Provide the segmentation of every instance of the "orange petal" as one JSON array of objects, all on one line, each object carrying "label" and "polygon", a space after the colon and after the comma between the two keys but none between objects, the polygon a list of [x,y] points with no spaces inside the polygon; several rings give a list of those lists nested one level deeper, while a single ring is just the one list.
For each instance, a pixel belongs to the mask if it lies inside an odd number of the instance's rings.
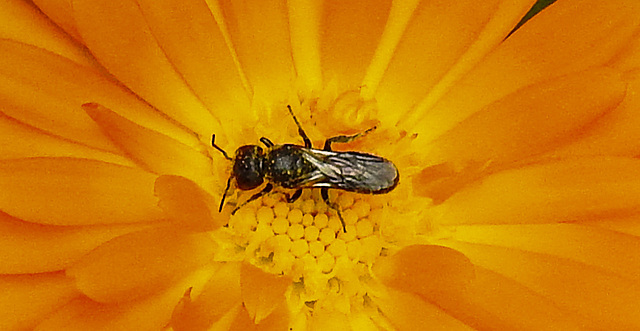
[{"label": "orange petal", "polygon": [[195,299],[191,299],[190,290],[185,294],[180,305],[175,310],[172,317],[172,326],[176,331],[185,330],[206,330],[216,322],[242,303],[240,281],[240,263],[224,263],[219,266],[200,293]]},{"label": "orange petal", "polygon": [[437,137],[459,122],[497,100],[523,87],[574,72],[582,71],[588,68],[605,64],[628,44],[640,22],[640,2],[633,0],[607,1],[586,0],[577,5],[571,1],[559,1],[550,6],[525,24],[499,46],[463,78],[429,110],[420,121],[408,121],[404,123],[408,127],[413,127],[427,140]]},{"label": "orange petal", "polygon": [[417,294],[428,300],[443,295],[464,291],[474,276],[474,267],[464,255],[452,249],[443,246],[423,245],[406,246],[390,257],[378,259],[373,268],[374,273],[386,285],[400,290]]},{"label": "orange petal", "polygon": [[43,318],[80,294],[73,287],[73,282],[60,273],[51,273],[49,274],[21,275],[10,275],[0,276],[0,329],[7,330],[24,330],[31,329]]},{"label": "orange petal", "polygon": [[209,136],[211,131],[223,132],[220,125],[212,116],[199,99],[196,97],[159,46],[137,4],[131,0],[111,2],[88,0],[74,0],[73,5],[75,18],[82,38],[92,53],[116,78],[142,98],[152,104],[175,120],[202,135]]},{"label": "orange petal", "polygon": [[[558,308],[554,302],[537,294],[530,289],[510,279],[480,267],[475,266],[476,277],[466,291],[431,298],[430,303],[443,312],[474,330],[576,330],[585,323],[575,315]],[[420,305],[419,301],[415,304]]]},{"label": "orange petal", "polygon": [[0,262],[0,274],[40,273],[62,270],[91,250],[114,237],[139,229],[141,226],[131,225],[124,226],[68,227],[48,226],[31,223],[23,222],[0,212]]},{"label": "orange petal", "polygon": [[209,184],[212,177],[211,168],[211,160],[202,153],[190,147],[163,134],[136,124],[99,104],[89,103],[82,107],[92,119],[98,123],[103,132],[107,136],[129,156],[140,164],[148,171],[161,174],[177,174],[191,179],[199,183]]},{"label": "orange petal", "polygon": [[637,77],[640,66],[640,31],[636,31],[634,37],[628,42],[626,46],[613,60],[609,65],[618,69],[626,72],[633,76]]},{"label": "orange petal", "polygon": [[238,311],[231,325],[227,330],[234,331],[252,331],[256,330],[256,326],[253,321],[246,309],[243,307],[239,307]]},{"label": "orange petal", "polygon": [[372,298],[384,315],[394,327],[401,331],[422,330],[426,329],[431,330],[441,330],[445,331],[454,330],[461,330],[470,331],[474,329],[444,312],[438,307],[426,301],[415,294],[389,289],[383,298]]},{"label": "orange petal", "polygon": [[631,215],[627,216],[599,219],[590,221],[582,222],[581,223],[601,228],[608,229],[621,233],[628,234],[633,236],[640,237],[640,215]]},{"label": "orange petal", "polygon": [[72,4],[73,0],[32,0],[51,20],[74,38],[79,41],[81,40],[80,34],[78,33],[75,21],[73,15]]},{"label": "orange petal", "polygon": [[279,276],[267,273],[258,268],[243,262],[241,269],[241,291],[244,305],[253,321],[257,324],[261,322],[274,311],[277,307],[285,298],[284,296],[285,292],[291,284],[291,280],[289,277]]},{"label": "orange petal", "polygon": [[278,331],[285,330],[289,329],[289,321],[290,317],[289,308],[286,302],[282,300],[275,308],[269,316],[268,316],[258,324],[256,326],[256,330],[261,331]]},{"label": "orange petal", "polygon": [[175,287],[143,300],[116,304],[101,304],[84,297],[75,300],[58,310],[34,329],[40,331],[51,330],[67,330],[71,331],[100,330],[164,330],[168,323],[173,309],[179,301],[184,288]]},{"label": "orange petal", "polygon": [[[640,316],[637,312],[637,308],[640,304],[640,287],[637,282],[620,277],[599,268],[545,254],[534,253],[508,248],[477,244],[470,244],[451,241],[447,241],[446,245],[462,252],[476,265],[493,271],[527,287],[537,295],[551,301],[557,307],[567,312],[568,316],[578,316],[582,323],[592,329],[632,330],[640,328]],[[536,322],[541,325],[545,315],[535,312]],[[516,314],[508,312],[512,320]],[[504,308],[500,306],[500,315]]]},{"label": "orange petal", "polygon": [[94,300],[108,303],[129,301],[151,295],[171,286],[175,282],[211,259],[216,244],[206,234],[187,234],[178,232],[174,227],[149,230],[126,234],[116,238],[100,246],[85,256],[75,264],[67,269],[67,275],[73,277],[79,290]]},{"label": "orange petal", "polygon": [[111,152],[118,152],[116,148],[100,132],[85,114],[78,111],[80,103],[74,103],[81,96],[72,92],[78,92],[60,85],[74,85],[74,80],[68,75],[75,73],[91,71],[69,60],[29,45],[7,40],[0,40],[0,51],[3,55],[0,59],[0,99],[3,113],[20,121],[56,135],[99,149]]},{"label": "orange petal", "polygon": [[67,158],[27,158],[0,161],[0,209],[11,215],[30,222],[58,225],[75,225],[129,223],[154,221],[160,219],[162,213],[157,206],[157,199],[152,195],[155,176],[137,169],[92,160]]},{"label": "orange petal", "polygon": [[[231,324],[224,323],[223,319],[228,317],[224,316],[221,321],[215,324],[216,327],[208,330],[218,330],[249,331],[253,330],[260,331],[278,331],[290,329],[289,324],[289,312],[288,307],[284,301],[277,304],[272,313],[263,320],[257,324],[254,324],[254,322],[250,316],[250,314],[244,306],[240,306]],[[229,327],[225,328],[223,327],[229,325]]]},{"label": "orange petal", "polygon": [[452,239],[465,242],[503,247],[551,255],[601,268],[626,278],[640,280],[640,260],[637,255],[640,250],[640,238],[600,228],[578,224],[530,224],[528,225],[486,225],[456,226],[452,234]]},{"label": "orange petal", "polygon": [[229,132],[237,132],[243,124],[252,119],[255,114],[250,113],[249,97],[251,91],[247,91],[233,58],[212,13],[205,2],[201,0],[187,2],[179,0],[166,1],[138,0],[140,7],[153,35],[171,63],[198,97]]},{"label": "orange petal", "polygon": [[92,159],[112,163],[128,166],[136,166],[132,161],[124,156],[96,149],[55,136],[9,117],[0,112],[0,132],[2,132],[0,139],[1,159],[12,159],[28,157],[71,157]]},{"label": "orange petal", "polygon": [[640,171],[640,160],[627,158],[583,158],[545,163],[497,173],[486,177],[454,195],[443,203],[430,209],[433,224],[519,224],[590,220],[608,216],[635,214],[640,206],[640,179],[637,175]]},{"label": "orange petal", "polygon": [[32,4],[18,0],[7,0],[0,3],[0,21],[4,22],[0,34],[0,38],[12,39],[24,43],[37,46],[68,58],[78,63],[88,66],[97,66],[95,60],[84,50],[82,46],[65,33],[45,16]]},{"label": "orange petal", "polygon": [[100,131],[96,125],[81,109],[81,105],[89,101],[99,103],[114,110],[133,121],[151,129],[162,132],[185,143],[193,144],[194,136],[172,123],[125,88],[92,69],[78,64],[62,57],[35,47],[7,40],[0,40],[0,51],[3,55],[0,59],[0,101],[3,105],[2,112],[24,123],[66,139],[74,141],[102,150],[120,152]]},{"label": "orange petal", "polygon": [[212,231],[226,224],[227,222],[218,211],[218,205],[210,195],[193,182],[180,176],[165,175],[160,177],[156,180],[155,187],[155,194],[159,199],[159,205],[168,216],[172,220],[177,223],[178,228],[187,229],[197,231]]},{"label": "orange petal", "polygon": [[[538,154],[570,141],[584,133],[585,128],[608,112],[614,110],[625,96],[626,88],[618,73],[610,69],[602,68],[570,75],[559,79],[530,86],[507,96],[468,118],[434,141],[427,149],[426,157],[435,164],[446,162],[451,162],[456,165],[471,162],[484,163],[490,161],[492,166],[498,166]],[[419,135],[415,142],[416,146],[421,146],[425,140]]]},{"label": "orange petal", "polygon": [[578,140],[551,153],[555,157],[579,156],[592,155],[608,155],[627,156],[632,157],[640,154],[640,117],[637,116],[637,112],[640,107],[640,79],[635,79],[629,83],[624,100],[617,108],[609,112],[592,125],[592,128],[588,131]]},{"label": "orange petal", "polygon": [[[429,92],[441,94],[432,98],[438,99],[442,93],[450,88],[454,82],[469,70],[493,48],[502,41],[534,2],[530,0],[518,1],[481,1],[466,0],[453,2],[447,1],[420,1],[412,16],[407,16],[408,22],[390,61],[386,67],[375,95],[384,117],[382,120],[394,125],[403,113],[408,111],[423,99]],[[375,88],[368,76],[364,83],[366,89]],[[391,38],[390,24],[385,32],[385,38]],[[399,7],[408,5],[404,2],[396,4]],[[378,50],[377,56],[382,56],[383,50]],[[394,17],[392,8],[391,23]],[[409,124],[416,120],[410,119]],[[432,91],[436,86],[438,91]],[[385,45],[384,38],[381,46]]]},{"label": "orange petal", "polygon": [[385,25],[391,4],[391,0],[372,0],[349,1],[332,0],[323,2],[321,28],[321,51],[323,76],[328,80],[335,78],[339,79],[339,84],[348,88],[358,88],[363,78],[368,64],[372,58]]},{"label": "orange petal", "polygon": [[254,91],[254,97],[262,101],[285,100],[289,95],[295,75],[289,33],[288,11],[286,2],[282,0],[256,1],[249,2],[228,0],[221,0],[219,2],[227,29],[241,65]]},{"label": "orange petal", "polygon": [[478,163],[472,163],[466,164],[460,171],[451,163],[443,163],[430,166],[428,166],[411,178],[413,186],[413,193],[418,196],[429,197],[434,203],[438,204],[445,200],[465,186],[485,175],[486,164]]}]

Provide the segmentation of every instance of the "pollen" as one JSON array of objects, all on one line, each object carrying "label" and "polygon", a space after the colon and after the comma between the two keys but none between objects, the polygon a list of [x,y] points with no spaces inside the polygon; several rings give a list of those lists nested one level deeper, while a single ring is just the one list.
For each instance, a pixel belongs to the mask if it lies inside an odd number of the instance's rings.
[{"label": "pollen", "polygon": [[379,217],[370,217],[380,214],[382,206],[369,201],[369,195],[346,192],[333,192],[329,198],[339,206],[346,228],[345,232],[340,218],[335,210],[327,206],[318,193],[308,189],[295,203],[287,203],[283,193],[274,193],[266,196],[255,203],[244,206],[230,220],[228,229],[236,240],[235,245],[242,255],[242,259],[272,274],[289,276],[302,290],[291,291],[288,300],[292,307],[312,313],[314,307],[325,307],[335,300],[340,300],[348,305],[364,302],[366,284],[359,284],[372,278],[369,274],[370,266],[383,251],[385,241],[381,239]]}]

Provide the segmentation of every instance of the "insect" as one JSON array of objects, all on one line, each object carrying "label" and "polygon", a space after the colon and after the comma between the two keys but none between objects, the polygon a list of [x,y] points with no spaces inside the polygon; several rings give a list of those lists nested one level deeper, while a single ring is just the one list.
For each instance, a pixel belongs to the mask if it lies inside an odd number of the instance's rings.
[{"label": "insect", "polygon": [[215,133],[212,137],[212,146],[222,153],[226,159],[233,162],[233,170],[228,180],[218,211],[222,210],[232,179],[240,190],[252,190],[267,182],[264,188],[234,209],[232,215],[243,206],[271,192],[275,186],[296,190],[292,196],[286,195],[287,202],[292,202],[300,198],[303,188],[320,188],[323,201],[330,207],[336,211],[342,223],[343,229],[346,233],[346,226],[338,205],[329,199],[328,190],[335,189],[368,194],[381,194],[389,192],[397,186],[399,179],[399,171],[392,162],[376,155],[352,151],[342,152],[332,150],[332,143],[348,143],[372,131],[375,127],[354,135],[341,135],[327,139],[322,150],[312,148],[311,142],[295,116],[290,106],[287,107],[304,142],[304,146],[292,144],[276,145],[264,136],[259,141],[266,146],[266,151],[259,145],[247,145],[239,147],[233,159],[220,147],[215,144]]}]

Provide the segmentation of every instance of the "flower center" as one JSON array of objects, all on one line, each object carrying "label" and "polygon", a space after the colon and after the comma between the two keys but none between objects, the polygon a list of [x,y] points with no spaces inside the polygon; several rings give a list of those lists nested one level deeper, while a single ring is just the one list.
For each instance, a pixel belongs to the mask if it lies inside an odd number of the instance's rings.
[{"label": "flower center", "polygon": [[[333,190],[330,194],[331,201],[336,201],[341,210],[346,227],[346,233],[336,212],[327,206],[317,189],[306,189],[298,200],[292,203],[287,203],[282,195],[278,193],[267,196],[240,209],[230,220],[229,227],[236,235],[236,244],[244,249],[244,260],[270,273],[286,275],[292,278],[294,284],[292,293],[293,301],[300,302],[309,307],[330,302],[334,309],[349,311],[353,300],[358,300],[361,306],[365,299],[366,293],[363,283],[370,279],[369,268],[372,262],[383,252],[379,222],[383,211],[381,200],[365,195]],[[338,300],[343,306],[335,306]]]},{"label": "flower center", "polygon": [[[335,209],[327,205],[318,189],[305,188],[299,199],[289,204],[283,194],[293,194],[293,190],[284,193],[275,182],[275,191],[241,207],[230,219],[224,231],[226,249],[216,257],[226,261],[245,261],[271,274],[288,276],[292,282],[287,294],[287,301],[292,311],[308,315],[319,309],[349,314],[359,311],[374,315],[377,310],[371,299],[379,285],[370,269],[379,257],[414,240],[419,216],[405,217],[408,211],[420,210],[414,205],[426,203],[412,198],[409,185],[395,187],[391,193],[372,195],[349,192],[334,188],[329,189],[329,201],[339,208],[342,220]],[[358,135],[358,139],[334,139],[338,151],[352,150],[367,153],[380,153],[381,157],[410,161],[410,137],[392,128],[380,126],[375,100],[363,101],[357,91],[348,91],[338,95],[328,93],[317,98],[306,98],[300,105],[291,106],[301,128],[291,119],[283,122],[285,103],[280,111],[264,112],[268,115],[256,125],[254,135],[269,134],[275,144],[301,140],[300,129],[304,130],[316,148],[324,143],[313,138],[349,137]],[[255,192],[238,192],[236,205]]]}]

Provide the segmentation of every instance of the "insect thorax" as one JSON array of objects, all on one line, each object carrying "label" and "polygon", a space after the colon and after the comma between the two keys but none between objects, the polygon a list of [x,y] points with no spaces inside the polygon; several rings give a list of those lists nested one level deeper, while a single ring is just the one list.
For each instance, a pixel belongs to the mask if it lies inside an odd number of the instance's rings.
[{"label": "insect thorax", "polygon": [[270,151],[266,157],[265,164],[265,176],[280,186],[287,188],[298,188],[302,181],[309,176],[306,176],[314,171],[315,167],[305,159],[304,155],[305,151],[301,147],[287,144],[278,147]]}]

